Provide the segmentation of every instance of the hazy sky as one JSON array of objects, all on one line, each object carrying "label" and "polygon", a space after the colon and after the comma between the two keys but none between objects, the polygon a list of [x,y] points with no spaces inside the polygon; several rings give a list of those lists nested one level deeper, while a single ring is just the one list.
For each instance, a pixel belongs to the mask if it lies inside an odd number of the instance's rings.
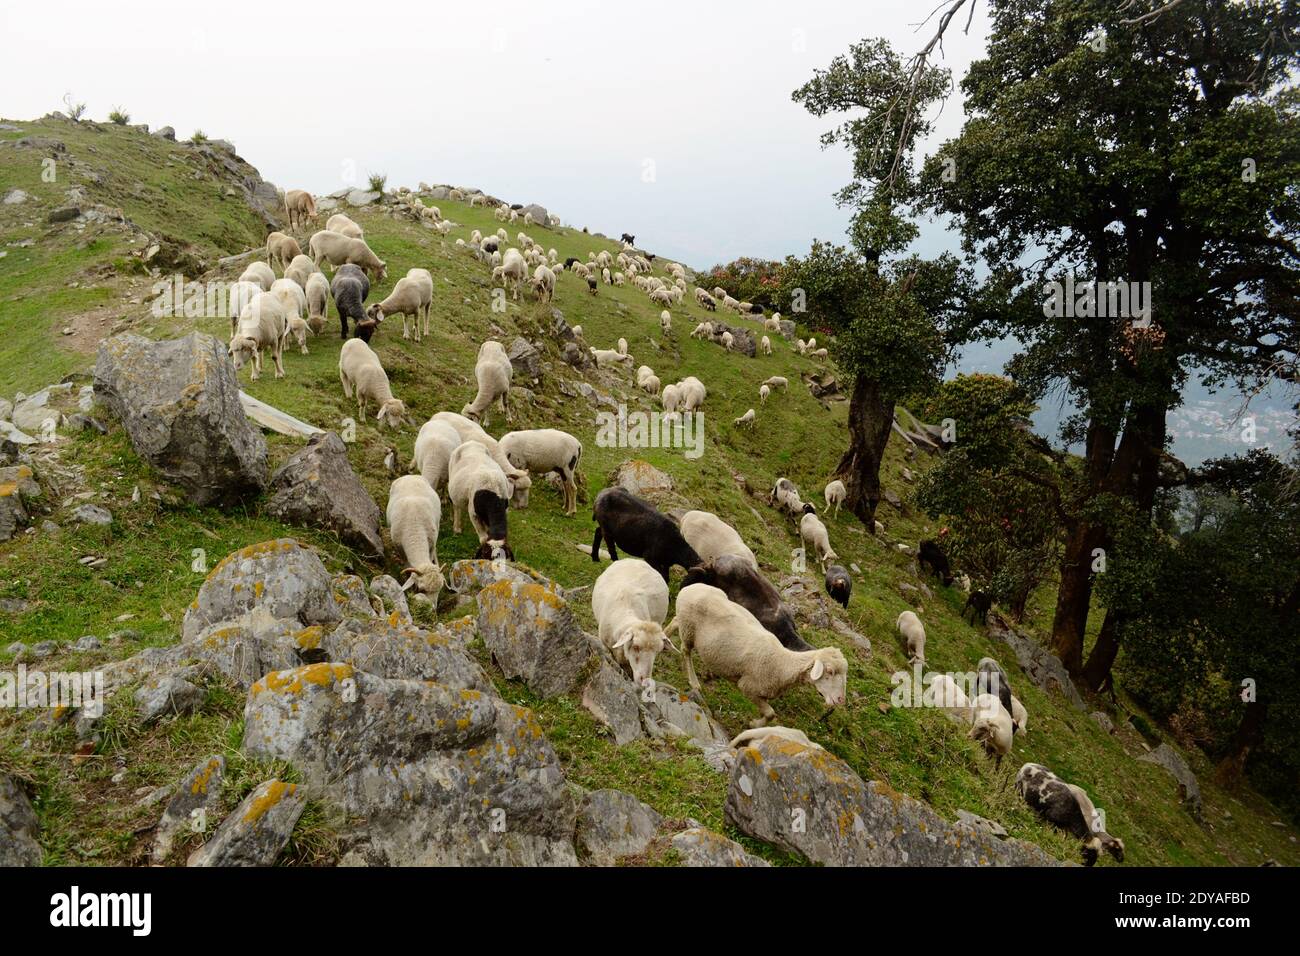
[{"label": "hazy sky", "polygon": [[[616,235],[626,230],[651,249],[700,268],[744,254],[777,258],[805,251],[814,237],[841,239],[847,218],[830,197],[849,178],[849,156],[840,147],[822,152],[817,136],[834,123],[814,118],[791,100],[790,93],[857,39],[883,34],[904,52],[922,45],[934,27],[915,28],[933,4],[894,0],[867,2],[597,2],[440,4],[320,3],[304,8],[234,2],[212,11],[175,3],[61,6],[56,29],[42,4],[7,3],[0,7],[0,33],[10,38],[0,69],[0,114],[28,119],[62,107],[67,92],[98,120],[119,104],[138,122],[173,126],[182,138],[197,129],[235,143],[241,155],[279,186],[330,192],[373,171],[389,174],[389,185],[439,181],[478,187],[514,202],[541,202],[566,221]],[[944,60],[958,78],[982,48],[987,22],[981,7],[967,38],[954,29]],[[963,119],[958,92],[940,117],[941,135],[953,134]],[[933,227],[922,245],[933,248],[952,243]]]}]

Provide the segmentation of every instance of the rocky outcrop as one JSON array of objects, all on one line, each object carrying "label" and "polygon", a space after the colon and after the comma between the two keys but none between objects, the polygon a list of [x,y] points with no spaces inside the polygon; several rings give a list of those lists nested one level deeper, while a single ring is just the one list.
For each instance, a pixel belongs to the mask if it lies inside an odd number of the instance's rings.
[{"label": "rocky outcrop", "polygon": [[601,866],[613,865],[619,858],[642,854],[655,838],[664,818],[654,810],[631,795],[617,790],[608,789],[590,792],[584,797],[578,810],[575,832],[575,844],[591,864]]},{"label": "rocky outcrop", "polygon": [[623,462],[608,475],[608,485],[621,487],[635,495],[653,500],[672,491],[674,487],[671,477],[647,462],[639,459],[630,459]]},{"label": "rocky outcrop", "polygon": [[7,541],[19,533],[31,523],[34,504],[41,498],[42,490],[30,465],[19,465],[0,467],[0,542]]},{"label": "rocky outcrop", "polygon": [[170,854],[177,838],[185,831],[194,829],[202,832],[215,822],[226,768],[225,756],[214,754],[200,761],[181,782],[165,809],[155,830],[154,843],[151,852],[151,861],[156,864],[162,864]]},{"label": "rocky outcrop", "polygon": [[1201,820],[1203,808],[1202,796],[1197,779],[1184,759],[1167,743],[1161,743],[1155,750],[1137,759],[1163,767],[1177,782],[1180,801],[1194,819]]},{"label": "rocky outcrop", "polygon": [[1044,691],[1061,693],[1076,711],[1083,713],[1088,709],[1086,705],[1059,658],[1041,645],[1033,636],[1009,626],[996,613],[989,616],[988,635],[1008,645],[1013,651],[1021,668],[1035,685]]},{"label": "rocky outcrop", "polygon": [[296,784],[273,780],[261,784],[231,813],[207,842],[189,857],[188,866],[195,867],[272,866],[287,844],[306,805],[306,792]]},{"label": "rocky outcrop", "polygon": [[290,524],[320,528],[336,533],[344,543],[369,557],[383,559],[385,551],[379,528],[382,512],[356,476],[349,461],[346,446],[340,437],[331,431],[311,437],[306,447],[292,455],[272,477],[270,485],[271,496],[265,507],[266,513]]},{"label": "rocky outcrop", "polygon": [[676,833],[671,839],[671,847],[678,854],[680,865],[687,867],[770,867],[768,862],[745,851],[741,845],[717,833],[701,827],[693,827]]},{"label": "rocky outcrop", "polygon": [[566,602],[554,584],[503,580],[482,589],[477,597],[479,635],[508,679],[522,679],[535,694],[548,698],[575,691],[598,665],[599,657],[593,641],[578,627]]},{"label": "rocky outcrop", "polygon": [[239,388],[224,345],[210,335],[195,333],[180,339],[155,342],[133,334],[118,335],[101,343],[94,373],[94,397],[108,406],[123,425],[137,453],[182,490],[193,505],[233,504],[261,491],[268,481],[267,446],[261,435],[248,424],[239,401]]}]

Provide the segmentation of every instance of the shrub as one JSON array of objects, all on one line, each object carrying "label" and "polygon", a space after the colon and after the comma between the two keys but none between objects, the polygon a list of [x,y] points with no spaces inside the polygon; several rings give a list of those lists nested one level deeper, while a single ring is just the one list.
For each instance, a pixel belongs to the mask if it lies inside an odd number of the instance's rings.
[{"label": "shrub", "polygon": [[120,125],[127,125],[130,121],[130,115],[124,111],[121,107],[116,107],[108,114],[108,118],[113,124]]},{"label": "shrub", "polygon": [[368,179],[370,191],[384,193],[387,179],[386,174],[375,173],[371,173]]},{"label": "shrub", "polygon": [[189,140],[192,144],[199,145],[207,142],[208,138],[204,132],[200,129],[196,129]]}]

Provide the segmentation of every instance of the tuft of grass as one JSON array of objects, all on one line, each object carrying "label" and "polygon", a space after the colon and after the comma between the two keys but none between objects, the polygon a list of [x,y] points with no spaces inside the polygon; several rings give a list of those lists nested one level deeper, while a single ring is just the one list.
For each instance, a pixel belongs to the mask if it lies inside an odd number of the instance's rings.
[{"label": "tuft of grass", "polygon": [[200,145],[206,143],[208,139],[207,135],[200,129],[196,129],[189,139],[189,142],[195,145]]},{"label": "tuft of grass", "polygon": [[370,173],[368,179],[370,191],[384,193],[388,177],[386,174],[374,173]]},{"label": "tuft of grass", "polygon": [[117,125],[127,125],[130,121],[130,115],[120,107],[115,107],[108,115],[109,121]]}]

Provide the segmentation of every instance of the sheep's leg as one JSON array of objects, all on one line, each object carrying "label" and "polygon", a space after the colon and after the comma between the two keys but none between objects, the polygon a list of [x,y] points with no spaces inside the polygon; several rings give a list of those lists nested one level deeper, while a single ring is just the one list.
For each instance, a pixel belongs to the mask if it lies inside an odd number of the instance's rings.
[{"label": "sheep's leg", "polygon": [[682,650],[684,661],[684,665],[689,685],[693,690],[698,692],[702,690],[701,684],[694,667],[689,649],[688,649],[684,638]]},{"label": "sheep's leg", "polygon": [[346,374],[341,368],[340,371],[340,380],[344,392],[345,398],[352,398],[353,396],[352,389]]},{"label": "sheep's leg", "polygon": [[285,374],[282,362],[283,348],[283,341],[279,346],[272,351],[272,356],[275,367],[275,378],[282,378]]},{"label": "sheep's leg", "polygon": [[599,523],[597,523],[593,542],[591,555],[593,563],[598,563],[600,559],[599,555],[602,535],[602,529]]},{"label": "sheep's leg", "polygon": [[776,715],[774,710],[766,699],[756,698],[753,701],[760,711],[760,716],[750,722],[750,728],[757,728],[766,726]]},{"label": "sheep's leg", "polygon": [[462,505],[453,499],[453,534],[461,534],[462,512]]}]

